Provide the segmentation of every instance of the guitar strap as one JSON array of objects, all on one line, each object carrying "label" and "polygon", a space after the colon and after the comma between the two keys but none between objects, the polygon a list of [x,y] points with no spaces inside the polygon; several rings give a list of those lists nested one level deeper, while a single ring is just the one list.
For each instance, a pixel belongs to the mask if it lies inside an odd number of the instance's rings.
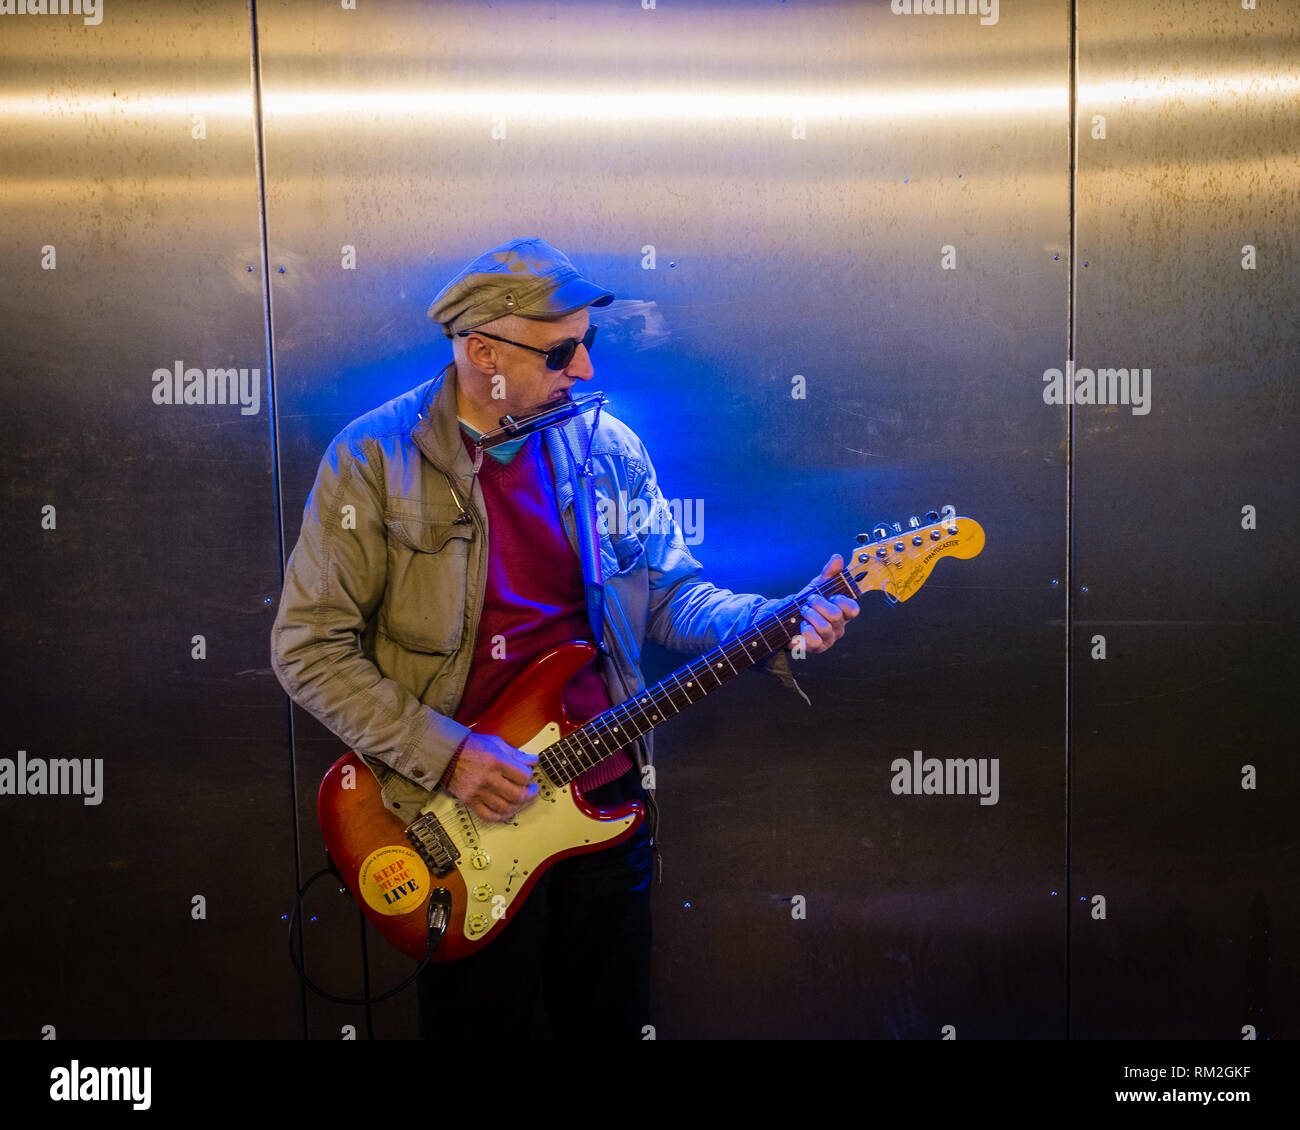
[{"label": "guitar strap", "polygon": [[[574,488],[574,511],[589,618],[597,648],[602,655],[609,656],[604,641],[604,603],[603,578],[596,521],[594,477],[590,454],[599,417],[599,406],[587,440],[586,452],[581,463],[574,457],[567,433],[568,426],[559,429],[569,464],[570,480]],[[646,789],[652,843],[653,871],[658,881],[662,883],[662,860],[659,849],[660,814],[652,786]],[[635,743],[642,751],[640,757],[634,757],[635,764],[650,763],[645,738],[638,738]],[[616,663],[610,662],[608,666],[622,686],[626,697],[631,695]]]},{"label": "guitar strap", "polygon": [[604,653],[604,602],[603,579],[596,522],[594,478],[590,456],[591,446],[599,419],[598,407],[587,442],[587,449],[583,461],[579,463],[569,445],[567,426],[560,429],[569,463],[569,476],[574,489],[574,510],[588,614],[594,640],[599,651]]}]

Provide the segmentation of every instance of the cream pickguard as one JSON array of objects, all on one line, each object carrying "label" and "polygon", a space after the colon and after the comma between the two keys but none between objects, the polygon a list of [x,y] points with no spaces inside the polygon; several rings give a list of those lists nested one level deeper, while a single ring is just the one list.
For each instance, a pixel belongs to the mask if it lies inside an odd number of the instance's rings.
[{"label": "cream pickguard", "polygon": [[[533,775],[539,789],[538,796],[511,821],[490,823],[475,815],[468,807],[444,792],[438,792],[420,814],[432,813],[461,851],[457,864],[471,903],[463,924],[466,939],[478,939],[504,916],[534,871],[552,857],[580,846],[602,844],[624,833],[636,817],[630,816],[622,820],[598,821],[587,816],[575,804],[569,784],[557,789],[546,777],[539,764]],[[534,755],[560,739],[560,727],[552,721],[518,749]]]}]

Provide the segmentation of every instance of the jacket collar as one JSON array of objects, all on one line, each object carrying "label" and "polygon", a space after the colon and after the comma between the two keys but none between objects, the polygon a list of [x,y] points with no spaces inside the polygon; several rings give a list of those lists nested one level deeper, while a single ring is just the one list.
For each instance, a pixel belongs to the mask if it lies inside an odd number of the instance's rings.
[{"label": "jacket collar", "polygon": [[[457,409],[457,380],[455,364],[452,360],[430,384],[423,401],[417,422],[412,431],[412,439],[424,455],[439,469],[455,478],[465,498],[473,493],[473,463],[462,441]],[[572,484],[573,464],[568,453],[571,449],[574,459],[580,460],[588,449],[590,425],[584,423],[584,417],[576,417],[562,426],[545,429],[542,435],[556,472],[557,501],[561,512],[573,502],[574,489]],[[567,449],[561,437],[561,432],[567,441]]]},{"label": "jacket collar", "polygon": [[423,400],[417,421],[411,432],[413,441],[424,455],[440,470],[456,479],[466,498],[472,490],[473,465],[462,440],[458,417],[457,382],[455,364],[452,360],[430,384]]}]

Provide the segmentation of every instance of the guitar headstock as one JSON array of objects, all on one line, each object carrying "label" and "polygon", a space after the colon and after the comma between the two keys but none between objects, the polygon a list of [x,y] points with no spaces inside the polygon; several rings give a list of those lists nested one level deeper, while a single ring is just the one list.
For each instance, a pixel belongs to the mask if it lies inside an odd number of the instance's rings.
[{"label": "guitar headstock", "polygon": [[859,534],[860,547],[851,555],[845,569],[860,592],[880,589],[891,602],[907,600],[923,585],[937,562],[944,557],[972,558],[981,552],[985,539],[983,528],[972,518],[957,516],[954,506],[944,506],[941,511],[931,511],[922,518],[912,517],[907,522],[876,526],[870,534]]}]

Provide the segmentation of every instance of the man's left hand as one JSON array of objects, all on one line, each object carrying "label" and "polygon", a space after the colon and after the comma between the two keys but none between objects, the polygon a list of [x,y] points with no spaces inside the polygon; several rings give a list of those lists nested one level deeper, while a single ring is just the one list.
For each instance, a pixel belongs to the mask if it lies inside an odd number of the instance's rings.
[{"label": "man's left hand", "polygon": [[[837,595],[829,599],[815,594],[811,594],[800,603],[800,610],[804,618],[800,626],[806,654],[819,654],[828,650],[844,633],[848,620],[858,615],[860,610],[857,602],[847,596]],[[812,581],[814,585],[842,572],[844,564],[842,557],[837,554],[830,559],[820,574]]]}]

